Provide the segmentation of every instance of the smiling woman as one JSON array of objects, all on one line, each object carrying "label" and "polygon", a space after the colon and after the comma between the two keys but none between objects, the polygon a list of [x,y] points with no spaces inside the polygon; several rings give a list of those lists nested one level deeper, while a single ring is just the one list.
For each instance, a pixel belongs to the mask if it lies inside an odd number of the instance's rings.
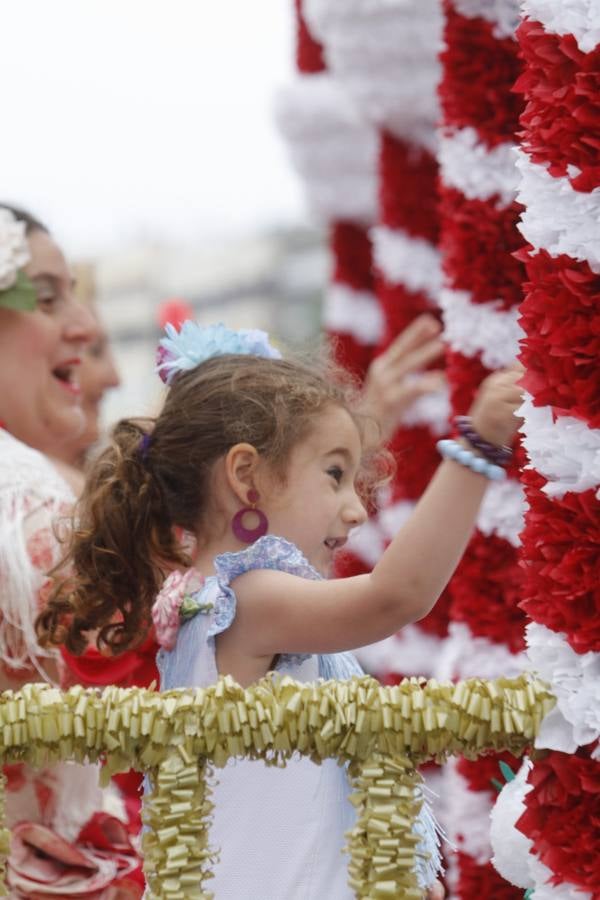
[{"label": "smiling woman", "polygon": [[[44,650],[37,645],[33,623],[45,600],[46,572],[58,561],[59,549],[56,530],[61,518],[69,513],[75,498],[48,456],[84,427],[76,372],[83,351],[95,335],[93,317],[73,296],[71,275],[61,250],[42,224],[24,212],[0,207],[0,470],[0,689],[17,688],[30,681],[60,682],[63,668],[57,650]],[[115,893],[114,884],[136,869],[138,859],[130,846],[124,824],[105,814],[95,768],[63,764],[34,772],[21,763],[3,769],[7,779],[6,816],[12,831],[8,878],[13,898],[87,897],[99,900],[140,896],[135,884],[129,892]],[[94,849],[98,841],[115,845],[108,861]]]},{"label": "smiling woman", "polygon": [[37,301],[33,310],[0,308],[0,418],[9,432],[18,439],[42,452],[51,453],[64,441],[84,427],[79,397],[80,389],[75,375],[85,346],[92,338],[95,326],[92,316],[74,297],[72,278],[62,251],[44,226],[28,214],[13,211],[26,228],[29,260],[22,270],[35,289]]}]

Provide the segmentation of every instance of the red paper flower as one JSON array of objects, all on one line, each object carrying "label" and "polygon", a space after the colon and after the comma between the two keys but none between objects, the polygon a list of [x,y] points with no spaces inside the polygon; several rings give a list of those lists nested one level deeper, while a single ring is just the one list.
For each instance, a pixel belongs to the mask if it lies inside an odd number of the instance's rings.
[{"label": "red paper flower", "polygon": [[296,38],[296,59],[297,67],[300,72],[308,74],[322,72],[326,67],[323,52],[323,47],[314,39],[309,30],[302,14],[302,0],[295,0],[297,37]]},{"label": "red paper flower", "polygon": [[439,464],[440,459],[435,446],[435,441],[430,430],[427,426],[402,427],[394,435],[389,447],[395,458],[397,467],[395,476],[392,486],[392,502],[397,502],[401,500],[417,500],[422,494]]},{"label": "red paper flower", "polygon": [[[378,352],[383,352],[397,336],[419,315],[426,312],[440,318],[439,311],[432,307],[429,297],[424,292],[413,292],[409,290],[402,284],[391,284],[380,277],[376,287],[378,300],[384,316],[385,327],[383,337],[378,348]],[[440,361],[436,361],[438,368]]]},{"label": "red paper flower", "polygon": [[600,582],[598,575],[600,568],[600,501],[596,498],[594,489],[580,493],[567,492],[562,499],[550,499],[540,490],[546,481],[532,470],[526,470],[523,474],[529,506],[522,535],[521,562],[523,574],[523,597],[520,606],[531,618],[557,632],[565,632],[569,642],[576,652],[600,651]]},{"label": "red paper flower", "polygon": [[333,281],[339,283],[347,285],[356,290],[369,291],[374,291],[374,277],[372,255],[372,246],[367,230],[361,226],[346,222],[338,222],[333,224],[330,230],[330,245],[334,260]]},{"label": "red paper flower", "polygon": [[592,272],[587,262],[578,262],[565,255],[554,257],[542,250],[530,256],[528,251],[522,251],[519,255],[526,263],[528,280],[524,287],[525,298],[521,306],[521,324],[527,336],[521,344],[521,359],[527,370],[522,383],[533,398],[535,405],[549,405],[554,407],[556,412],[581,417],[594,429],[600,426],[600,276]]},{"label": "red paper flower", "polygon": [[442,638],[446,637],[448,633],[448,628],[452,598],[448,589],[445,589],[442,593],[431,611],[423,618],[416,623],[426,633]]},{"label": "red paper flower", "polygon": [[514,773],[521,767],[521,759],[508,752],[508,751],[497,753],[490,753],[480,756],[474,760],[469,760],[462,757],[457,761],[456,769],[467,782],[470,790],[475,791],[486,791],[495,802],[499,790],[493,782],[504,784],[505,780],[499,765],[501,761],[507,764]]},{"label": "red paper flower", "polygon": [[[333,223],[330,232],[330,244],[334,262],[333,280],[358,291],[374,291],[374,276],[372,264],[372,246],[366,229],[358,225],[346,222]],[[373,346],[359,342],[354,336],[346,332],[338,332],[330,330],[329,335],[332,343],[334,359],[362,382],[373,356]]]},{"label": "red paper flower", "polygon": [[491,370],[483,365],[479,356],[468,357],[457,351],[448,348],[446,354],[446,370],[451,392],[451,404],[453,415],[463,415],[467,414],[471,406],[478,387],[483,379],[491,374]]},{"label": "red paper flower", "polygon": [[554,176],[569,176],[568,166],[574,166],[582,172],[569,178],[575,190],[590,191],[600,185],[600,166],[598,152],[600,148],[600,48],[588,53],[581,52],[572,34],[561,36],[547,32],[539,22],[527,20],[520,25],[517,34],[522,54],[527,64],[514,89],[526,97],[526,105],[521,118],[523,145],[534,162],[542,164]]},{"label": "red paper flower", "polygon": [[380,217],[383,224],[391,228],[401,229],[414,236],[436,244],[439,237],[439,220],[437,208],[437,191],[438,163],[434,156],[424,148],[401,141],[389,133],[384,131],[381,137],[379,163],[379,187]]},{"label": "red paper flower", "polygon": [[523,650],[525,645],[524,639],[525,615],[518,605],[522,595],[522,573],[519,567],[516,549],[507,541],[494,535],[486,537],[477,529],[459,565],[449,587],[452,597],[451,620],[466,623],[474,636],[484,637],[493,642],[506,645],[513,653]]},{"label": "red paper flower", "polygon": [[370,566],[353,552],[344,550],[335,555],[334,572],[336,578],[352,577],[357,575],[368,574],[371,570]]},{"label": "red paper flower", "polygon": [[498,39],[493,35],[493,24],[481,18],[468,18],[457,13],[452,2],[445,0],[444,5],[446,19],[445,32],[445,49],[441,55],[444,74],[439,90],[445,124],[459,128],[475,127],[483,140],[492,147],[502,142],[513,140],[517,130],[522,104],[520,96],[511,93],[511,89],[522,68],[517,52],[517,43],[510,38]]},{"label": "red paper flower", "polygon": [[373,346],[359,343],[353,336],[347,333],[329,331],[328,335],[332,348],[334,358],[337,364],[349,371],[357,380],[362,382],[373,356]]},{"label": "red paper flower", "polygon": [[471,900],[471,898],[479,898],[487,900],[523,900],[523,890],[515,887],[504,880],[496,870],[491,863],[479,864],[471,856],[459,851],[456,856],[458,871],[458,879],[452,895],[463,900]]},{"label": "red paper flower", "polygon": [[459,191],[453,188],[442,186],[440,193],[440,209],[443,225],[440,245],[444,261],[444,268],[453,289],[468,291],[473,302],[478,303],[500,300],[502,309],[509,309],[520,303],[522,298],[522,283],[525,277],[525,269],[521,260],[513,255],[524,243],[516,226],[523,207],[515,202],[508,207],[498,208],[493,198],[487,201],[468,199]]},{"label": "red paper flower", "polygon": [[600,844],[600,763],[590,758],[588,749],[580,748],[574,756],[552,751],[543,760],[538,760],[529,775],[528,781],[534,787],[524,798],[526,810],[517,822],[517,828],[532,840],[535,853],[553,873],[551,884],[556,885],[567,882],[591,893],[596,900],[600,897],[600,867],[598,863],[598,848]]}]

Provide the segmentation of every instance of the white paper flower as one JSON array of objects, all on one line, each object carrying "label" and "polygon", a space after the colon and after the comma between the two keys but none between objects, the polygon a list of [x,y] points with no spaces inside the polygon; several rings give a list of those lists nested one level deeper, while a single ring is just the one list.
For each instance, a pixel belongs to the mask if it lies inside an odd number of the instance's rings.
[{"label": "white paper flower", "polygon": [[0,292],[12,288],[16,281],[18,271],[26,265],[30,258],[25,231],[25,223],[17,220],[11,211],[5,208],[0,208]]},{"label": "white paper flower", "polygon": [[574,190],[567,177],[554,177],[541,165],[532,162],[524,151],[516,150],[516,157],[521,176],[518,192],[518,200],[525,208],[518,226],[523,236],[536,249],[543,248],[552,256],[563,254],[573,257],[576,261],[587,261],[594,273],[600,273],[600,187],[588,192]]},{"label": "white paper flower", "polygon": [[518,321],[519,315],[518,309],[503,310],[499,300],[482,303],[473,303],[467,291],[444,288],[440,293],[439,304],[443,312],[444,330],[444,338],[454,350],[468,357],[472,357],[479,353],[483,364],[492,370],[513,364],[518,351],[519,340],[525,335]]},{"label": "white paper flower", "polygon": [[600,24],[597,0],[523,0],[522,7],[522,15],[543,23],[545,31],[561,35],[572,34],[575,38],[581,51],[587,53],[593,50],[600,41]]},{"label": "white paper flower", "polygon": [[525,811],[524,798],[533,786],[527,783],[527,777],[532,767],[530,760],[525,758],[517,774],[513,780],[504,785],[491,812],[491,825],[490,834],[493,853],[492,863],[501,876],[512,884],[525,889],[532,887],[534,882],[529,868],[529,852],[534,843],[514,827],[516,822]]},{"label": "white paper flower", "polygon": [[542,490],[551,498],[561,498],[567,492],[584,492],[600,485],[600,429],[592,429],[583,420],[570,416],[555,416],[550,406],[534,407],[532,396],[525,392],[523,404],[517,412],[524,420],[519,430],[524,434],[523,442],[532,466],[549,481]]},{"label": "white paper flower", "polygon": [[514,143],[504,142],[491,149],[481,140],[476,130],[470,126],[460,129],[443,129],[441,133],[440,148],[440,159],[441,173],[444,183],[460,191],[469,199],[489,200],[494,195],[498,196],[497,208],[508,207],[515,199],[519,182],[519,172],[516,166],[517,157]]},{"label": "white paper flower", "polygon": [[357,342],[362,345],[376,345],[383,336],[385,325],[382,310],[374,294],[368,291],[362,291],[345,284],[334,282],[328,289],[325,296],[323,315],[323,325],[330,330],[352,335]]},{"label": "white paper flower", "polygon": [[494,36],[499,39],[508,38],[514,38],[516,29],[519,23],[519,0],[454,0],[454,8],[462,15],[469,18],[482,18],[491,23]]},{"label": "white paper flower", "polygon": [[383,127],[402,139],[436,152],[435,124],[440,116],[436,87],[440,79],[439,53],[442,48],[443,16],[439,0],[345,0],[306,0],[303,9],[310,31],[323,45],[329,70],[342,84],[365,118],[379,127]]},{"label": "white paper flower", "polygon": [[523,527],[525,514],[527,507],[524,491],[520,483],[511,477],[503,481],[491,482],[486,491],[477,519],[477,527],[487,536],[494,534],[509,541],[514,547],[520,546],[520,533]]},{"label": "white paper flower", "polygon": [[422,238],[414,237],[402,229],[393,229],[381,224],[371,229],[370,235],[373,243],[375,265],[389,284],[402,284],[409,290],[415,292],[424,292],[432,303],[437,304],[443,280],[441,254],[435,246]]},{"label": "white paper flower", "polygon": [[579,746],[588,744],[600,737],[600,653],[590,652],[579,654],[574,651],[563,634],[557,633],[538,623],[531,623],[527,626],[526,635],[528,647],[527,654],[532,667],[540,677],[551,684],[552,691],[557,699],[557,705],[544,719],[535,745],[542,748],[559,750],[563,752],[574,752]]},{"label": "white paper flower", "polygon": [[308,207],[317,220],[326,222],[337,219],[361,223],[371,223],[377,219],[377,180],[378,136],[375,128],[362,118],[355,104],[344,89],[343,85],[328,72],[316,74],[300,75],[277,95],[275,109],[276,123],[285,140],[292,164],[304,183]]},{"label": "white paper flower", "polygon": [[586,891],[575,886],[569,883],[563,883],[556,885],[550,883],[554,873],[542,863],[540,859],[532,854],[529,858],[529,866],[535,886],[533,893],[534,900],[593,900],[592,895]]}]

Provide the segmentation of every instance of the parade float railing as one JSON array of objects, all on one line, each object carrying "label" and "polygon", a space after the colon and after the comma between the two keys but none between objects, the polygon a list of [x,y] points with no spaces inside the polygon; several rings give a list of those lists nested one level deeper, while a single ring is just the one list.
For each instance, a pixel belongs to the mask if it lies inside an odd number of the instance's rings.
[{"label": "parade float railing", "polygon": [[[149,897],[188,900],[212,897],[207,887],[217,849],[210,846],[211,800],[206,776],[235,756],[262,760],[280,765],[297,752],[318,763],[330,757],[347,764],[358,818],[347,836],[349,883],[358,898],[421,898],[415,867],[419,840],[412,828],[422,802],[416,766],[430,759],[441,760],[458,753],[474,758],[487,751],[506,749],[519,756],[533,741],[543,717],[555,703],[546,685],[524,674],[518,678],[489,681],[474,679],[453,684],[411,679],[387,688],[368,677],[302,684],[287,678],[267,678],[245,689],[226,676],[210,687],[164,692],[137,688],[93,690],[75,687],[65,692],[38,683],[0,695],[0,762],[26,762],[37,768],[57,761],[104,761],[102,776],[106,781],[113,773],[131,768],[148,773],[151,790],[144,796],[144,864]],[[6,896],[4,874],[9,835],[3,820],[0,841],[3,857],[1,888]]]}]

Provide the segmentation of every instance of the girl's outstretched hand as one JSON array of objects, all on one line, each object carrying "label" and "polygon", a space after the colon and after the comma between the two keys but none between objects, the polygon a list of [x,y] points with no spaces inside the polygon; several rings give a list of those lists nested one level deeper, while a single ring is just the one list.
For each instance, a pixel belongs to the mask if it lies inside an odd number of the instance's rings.
[{"label": "girl's outstretched hand", "polygon": [[522,404],[522,389],[518,386],[525,370],[519,363],[515,366],[495,372],[487,377],[481,384],[469,413],[474,428],[485,441],[498,446],[510,445],[518,428],[522,421],[514,412]]},{"label": "girl's outstretched hand", "polygon": [[428,314],[423,314],[414,320],[393,342],[388,349],[372,362],[367,372],[363,394],[363,409],[380,423],[383,440],[390,438],[406,410],[418,397],[438,390],[446,383],[443,371],[423,371],[428,364],[443,355],[444,345],[440,336],[442,328],[434,317]]}]

